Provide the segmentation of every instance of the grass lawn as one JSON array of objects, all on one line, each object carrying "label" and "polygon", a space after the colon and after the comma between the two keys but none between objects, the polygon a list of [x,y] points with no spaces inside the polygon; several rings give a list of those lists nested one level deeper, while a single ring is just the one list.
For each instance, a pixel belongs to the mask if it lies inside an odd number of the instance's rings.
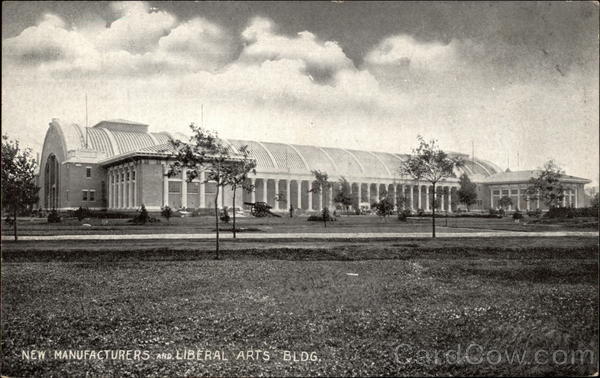
[{"label": "grass lawn", "polygon": [[[56,235],[89,234],[154,234],[177,233],[214,233],[214,218],[206,216],[198,217],[172,218],[168,222],[162,217],[161,222],[135,226],[126,219],[109,219],[107,224],[102,224],[102,219],[90,218],[80,222],[75,218],[67,218],[57,224],[48,224],[45,218],[19,218],[18,230],[20,235]],[[237,218],[237,227],[251,229],[255,232],[297,233],[326,232],[431,232],[431,218],[409,218],[407,222],[401,222],[394,216],[384,220],[376,216],[340,216],[336,222],[329,222],[327,228],[320,222],[309,222],[306,217],[256,218],[250,216]],[[515,223],[509,216],[500,219],[476,218],[436,218],[439,232],[477,232],[489,230],[512,231],[598,231],[598,218],[581,218],[570,220],[556,220],[552,222],[544,222],[536,218],[526,218],[520,223]],[[12,235],[12,227],[2,227],[2,235]],[[231,224],[221,226],[231,229]],[[86,223],[92,227],[82,226]]]},{"label": "grass lawn", "polygon": [[[100,374],[125,376],[130,375],[395,375],[586,375],[598,371],[598,238],[505,238],[461,240],[343,241],[330,243],[301,241],[291,246],[285,242],[226,242],[223,260],[211,260],[211,242],[164,244],[138,242],[67,245],[48,243],[3,243],[2,286],[2,374],[7,376]],[[21,359],[21,350],[81,350],[128,349],[148,351],[150,358],[144,361],[98,360],[60,360],[28,361]],[[211,351],[212,360],[160,360],[157,353],[181,353],[186,349]],[[317,361],[289,361],[284,358],[285,351],[295,352],[298,360],[312,352]],[[590,349],[595,363],[576,353]],[[215,360],[215,351],[222,351],[228,361]],[[255,359],[236,359],[239,351]],[[541,360],[534,361],[535,352],[542,351]],[[495,350],[503,354],[499,363]]]}]

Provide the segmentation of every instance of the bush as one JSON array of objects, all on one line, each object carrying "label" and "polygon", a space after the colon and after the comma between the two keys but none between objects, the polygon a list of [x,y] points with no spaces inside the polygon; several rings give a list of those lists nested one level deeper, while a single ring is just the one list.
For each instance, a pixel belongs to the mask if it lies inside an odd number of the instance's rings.
[{"label": "bush", "polygon": [[138,224],[145,224],[150,221],[150,217],[145,207],[146,206],[142,204],[139,212],[133,219],[133,223]]},{"label": "bush", "polygon": [[523,214],[519,211],[518,210],[513,213],[512,218],[515,220],[519,220],[523,218]]},{"label": "bush", "polygon": [[167,219],[168,223],[171,217],[172,217],[173,213],[172,209],[167,205],[165,205],[161,210],[161,216],[162,216]]},{"label": "bush", "polygon": [[220,220],[225,223],[229,223],[230,219],[227,208],[225,207],[222,211],[221,213]]},{"label": "bush", "polygon": [[528,210],[527,213],[528,217],[539,217],[543,214],[542,213],[541,209],[537,208],[539,209],[532,210]]},{"label": "bush", "polygon": [[419,217],[423,217],[424,215],[424,210],[421,208],[417,210],[417,214]]},{"label": "bush", "polygon": [[398,212],[398,220],[403,221],[407,221],[407,218],[412,215],[411,210],[409,209],[405,209]]},{"label": "bush", "polygon": [[[307,221],[317,221],[324,222],[323,217],[320,213],[319,215],[312,215],[307,218]],[[330,216],[327,217],[326,221],[336,221],[337,219]]]},{"label": "bush", "polygon": [[61,218],[55,208],[48,214],[47,221],[48,219],[48,223],[59,223],[61,222]]},{"label": "bush", "polygon": [[92,213],[89,209],[90,208],[85,208],[85,209],[80,206],[73,214],[73,216],[77,217],[78,221],[82,222],[81,221],[85,218],[87,218],[91,217]]},{"label": "bush", "polygon": [[9,215],[8,214],[4,221],[9,227],[13,227],[15,224],[16,223],[14,218],[13,218]]},{"label": "bush", "polygon": [[584,208],[567,208],[563,207],[559,208],[552,208],[547,212],[546,216],[550,218],[564,218],[587,217],[599,217],[598,209],[590,207]]}]

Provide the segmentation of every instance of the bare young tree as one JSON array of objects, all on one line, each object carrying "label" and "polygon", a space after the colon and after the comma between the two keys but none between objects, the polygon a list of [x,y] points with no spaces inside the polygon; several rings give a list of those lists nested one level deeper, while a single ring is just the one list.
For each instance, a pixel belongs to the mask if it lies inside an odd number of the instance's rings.
[{"label": "bare young tree", "polygon": [[236,211],[235,207],[236,199],[236,193],[238,188],[242,188],[244,190],[249,192],[254,190],[254,186],[248,183],[248,178],[251,172],[252,173],[256,174],[256,167],[257,165],[256,160],[250,157],[250,152],[247,145],[238,148],[238,155],[234,161],[224,167],[225,180],[230,186],[233,192],[233,196],[232,200],[233,204],[233,238],[236,238]]},{"label": "bare young tree", "polygon": [[[314,175],[315,179],[309,192],[316,193],[326,192],[325,191],[332,187],[332,183],[329,182],[328,178],[328,174],[319,170],[311,170],[312,174]],[[326,223],[329,216],[329,210],[326,206],[322,206],[322,215],[325,229],[326,227]]]},{"label": "bare young tree", "polygon": [[182,177],[186,182],[190,182],[200,176],[201,172],[205,172],[205,178],[203,183],[214,182],[216,186],[216,192],[214,200],[214,204],[216,232],[216,259],[220,259],[219,252],[219,212],[218,201],[221,188],[229,184],[229,177],[227,174],[228,165],[232,163],[233,158],[228,147],[223,142],[214,131],[207,130],[192,123],[189,128],[193,131],[188,143],[178,140],[170,140],[175,151],[172,157],[174,161],[171,165],[168,173],[169,177],[178,174],[186,167],[186,177]]},{"label": "bare young tree", "polygon": [[[436,139],[428,142],[420,135],[418,137],[419,146],[413,150],[411,155],[401,163],[399,170],[400,174],[410,176],[417,182],[421,180],[427,181],[431,184],[435,203],[436,184],[443,179],[454,176],[454,169],[463,165],[462,159],[455,157],[451,157],[445,152],[438,147]],[[435,206],[432,207],[432,237],[436,238],[435,221]]]}]

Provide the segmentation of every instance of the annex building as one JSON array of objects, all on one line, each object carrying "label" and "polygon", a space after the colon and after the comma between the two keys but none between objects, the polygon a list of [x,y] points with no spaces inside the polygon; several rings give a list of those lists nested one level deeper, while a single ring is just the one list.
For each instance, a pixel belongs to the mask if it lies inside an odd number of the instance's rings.
[{"label": "annex building", "polygon": [[[192,182],[183,181],[182,176],[167,177],[172,149],[168,140],[175,137],[187,142],[186,136],[163,132],[149,132],[149,125],[119,119],[102,121],[92,127],[87,128],[53,118],[46,133],[39,165],[40,209],[74,210],[80,207],[118,211],[134,211],[144,204],[149,211],[157,211],[167,204],[174,209],[187,208],[200,209],[212,207],[216,190],[214,183],[206,183],[203,176]],[[256,190],[250,193],[240,190],[236,195],[236,207],[244,207],[243,203],[261,201],[269,203],[276,210],[286,211],[290,206],[307,211],[318,210],[325,206],[333,207],[334,189],[316,194],[309,192],[314,178],[311,171],[317,169],[328,173],[331,182],[337,182],[342,176],[348,181],[356,204],[367,206],[386,195],[394,201],[401,193],[406,198],[410,209],[429,211],[433,194],[429,184],[398,175],[398,168],[405,154],[232,139],[224,140],[234,152],[246,144],[257,163],[256,173],[250,179]],[[436,185],[442,211],[453,212],[459,205],[454,196],[459,187],[458,178],[465,171],[477,185],[478,202],[472,209],[498,208],[498,199],[504,196],[510,196],[516,209],[543,209],[545,204],[529,199],[525,193],[529,179],[537,175],[536,171],[503,172],[496,164],[480,159],[470,159],[466,154],[455,154],[465,158],[465,166],[455,172],[456,176]],[[584,186],[591,180],[565,175],[563,181],[569,189],[563,202],[565,206],[584,207]],[[220,206],[232,206],[232,190],[225,189]]]}]

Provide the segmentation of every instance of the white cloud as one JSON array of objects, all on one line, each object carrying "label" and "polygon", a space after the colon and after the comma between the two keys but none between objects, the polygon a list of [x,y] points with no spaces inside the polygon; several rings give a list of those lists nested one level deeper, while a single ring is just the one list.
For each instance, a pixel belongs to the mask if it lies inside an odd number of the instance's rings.
[{"label": "white cloud", "polygon": [[243,31],[242,36],[246,44],[239,60],[247,62],[262,62],[268,60],[278,60],[282,59],[301,60],[306,66],[307,72],[316,79],[328,79],[341,69],[349,69],[354,67],[352,62],[345,54],[340,46],[335,41],[321,41],[312,33],[308,31],[301,32],[293,38],[276,33],[273,22],[264,18],[258,17],[253,19],[247,28]]},{"label": "white cloud", "polygon": [[156,47],[158,40],[168,34],[176,24],[177,20],[173,15],[163,11],[153,11],[145,2],[113,2],[110,7],[120,16],[112,24],[97,35],[95,43],[101,50],[124,50],[132,53],[141,54],[152,50]]},{"label": "white cloud", "polygon": [[64,21],[56,16],[48,14],[35,26],[27,28],[18,36],[4,40],[2,45],[3,59],[22,65],[31,66],[41,66],[46,70],[62,69],[67,65],[75,69],[88,69],[94,66],[94,62],[97,57],[97,53],[93,45],[78,32],[66,29]]},{"label": "white cloud", "polygon": [[443,44],[439,42],[420,42],[408,35],[397,35],[386,38],[382,41],[372,50],[365,56],[365,61],[368,65],[406,67],[410,70],[433,71],[443,71],[451,68],[458,58],[456,50],[456,40],[448,44]]}]

